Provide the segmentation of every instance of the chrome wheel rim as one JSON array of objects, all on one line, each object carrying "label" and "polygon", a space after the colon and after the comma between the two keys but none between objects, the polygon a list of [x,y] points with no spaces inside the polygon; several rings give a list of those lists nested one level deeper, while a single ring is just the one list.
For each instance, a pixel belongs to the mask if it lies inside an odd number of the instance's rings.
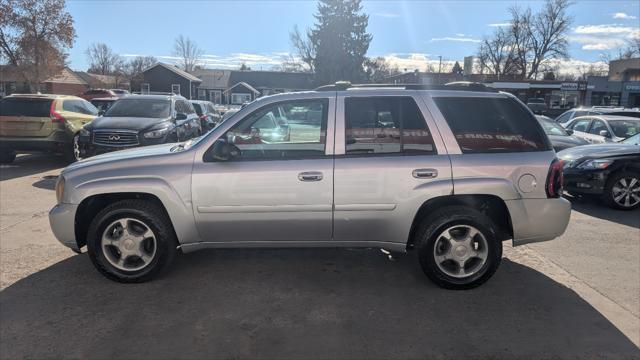
[{"label": "chrome wheel rim", "polygon": [[623,207],[632,207],[640,203],[640,180],[636,178],[630,177],[625,177],[618,180],[614,185],[612,189],[612,196],[615,203]]},{"label": "chrome wheel rim", "polygon": [[75,160],[81,160],[80,153],[79,138],[79,134],[76,134],[73,138],[73,152]]},{"label": "chrome wheel rim", "polygon": [[147,224],[139,220],[131,218],[124,218],[114,221],[105,228],[101,240],[101,245],[104,256],[111,265],[120,270],[127,271],[137,271],[142,269],[149,265],[155,257],[157,246],[157,241],[154,233]]},{"label": "chrome wheel rim", "polygon": [[468,225],[455,225],[444,230],[436,239],[433,252],[435,261],[439,269],[449,276],[456,278],[462,278],[471,276],[480,271],[486,262],[488,257],[488,243],[484,235],[475,227]]}]

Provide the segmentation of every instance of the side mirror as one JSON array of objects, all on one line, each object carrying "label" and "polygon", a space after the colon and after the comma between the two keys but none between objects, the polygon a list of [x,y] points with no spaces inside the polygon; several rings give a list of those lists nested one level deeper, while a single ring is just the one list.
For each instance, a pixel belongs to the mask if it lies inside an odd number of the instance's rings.
[{"label": "side mirror", "polygon": [[217,139],[214,143],[212,147],[208,152],[209,155],[208,158],[214,161],[227,161],[234,157],[240,156],[240,151],[235,145],[229,144],[226,140],[222,139]]},{"label": "side mirror", "polygon": [[608,130],[601,130],[599,133],[600,136],[607,138],[611,138],[611,135]]},{"label": "side mirror", "polygon": [[568,135],[573,135],[574,131],[571,129],[567,129],[565,130]]},{"label": "side mirror", "polygon": [[185,120],[187,119],[187,115],[184,113],[177,113],[175,117],[175,119],[179,121],[180,120]]}]

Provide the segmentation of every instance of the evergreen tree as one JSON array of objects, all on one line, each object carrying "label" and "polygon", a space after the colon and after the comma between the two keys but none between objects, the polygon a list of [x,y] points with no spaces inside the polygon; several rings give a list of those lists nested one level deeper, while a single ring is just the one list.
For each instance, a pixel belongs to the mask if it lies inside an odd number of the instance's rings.
[{"label": "evergreen tree", "polygon": [[455,74],[461,74],[463,73],[463,69],[460,65],[458,61],[456,61],[452,69],[452,73]]},{"label": "evergreen tree", "polygon": [[361,0],[319,0],[317,12],[315,15],[317,22],[308,34],[310,42],[315,50],[315,57],[313,61],[317,84],[329,84],[342,80],[357,82],[365,82],[367,77],[364,67],[367,51],[373,35],[367,33],[368,15],[362,13]]}]

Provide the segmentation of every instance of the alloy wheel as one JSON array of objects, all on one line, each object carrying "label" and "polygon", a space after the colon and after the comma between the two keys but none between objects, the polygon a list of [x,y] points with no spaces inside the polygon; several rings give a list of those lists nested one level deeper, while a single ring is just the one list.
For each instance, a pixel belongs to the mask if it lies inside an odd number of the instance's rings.
[{"label": "alloy wheel", "polygon": [[157,243],[156,236],[149,226],[143,222],[139,220],[131,218],[122,218],[113,222],[105,228],[101,240],[101,245],[104,256],[111,265],[120,270],[127,271],[137,271],[142,269],[149,265],[156,255]]},{"label": "alloy wheel", "polygon": [[632,177],[623,177],[616,182],[612,188],[612,196],[615,203],[622,207],[628,208],[637,205],[640,201],[640,180],[636,178]]},{"label": "alloy wheel", "polygon": [[75,160],[77,161],[81,160],[80,150],[79,139],[79,134],[76,134],[73,138],[73,155]]},{"label": "alloy wheel", "polygon": [[433,252],[436,264],[441,271],[450,276],[456,278],[464,278],[476,274],[483,266],[486,262],[488,257],[488,243],[484,235],[475,227],[468,225],[455,225],[444,230],[436,239]]}]

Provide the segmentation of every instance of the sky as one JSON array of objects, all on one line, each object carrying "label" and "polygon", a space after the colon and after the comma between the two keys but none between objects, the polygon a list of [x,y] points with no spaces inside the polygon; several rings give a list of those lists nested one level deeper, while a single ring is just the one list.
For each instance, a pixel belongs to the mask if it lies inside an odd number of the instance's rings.
[{"label": "sky", "polygon": [[[313,26],[316,1],[181,1],[67,0],[66,7],[74,19],[77,38],[68,56],[72,69],[83,70],[89,66],[85,50],[94,42],[104,42],[124,58],[140,55],[150,55],[170,64],[177,60],[172,55],[174,39],[181,34],[194,40],[204,52],[203,65],[208,68],[233,69],[245,63],[255,70],[270,70],[277,66],[293,52],[289,40],[289,33],[296,25],[302,30]],[[403,70],[425,69],[429,63],[437,68],[440,55],[446,65],[475,53],[481,39],[509,21],[508,8],[513,5],[538,9],[543,5],[542,1],[503,0],[499,1],[433,1],[363,1],[363,11],[369,15],[368,32],[374,36],[368,51],[368,56],[383,56]],[[568,34],[570,58],[561,62],[561,69],[570,69],[582,64],[598,62],[602,53],[617,54],[618,50],[624,47],[627,39],[640,36],[640,1],[599,0],[583,1],[577,0],[569,9],[574,21]]]}]

